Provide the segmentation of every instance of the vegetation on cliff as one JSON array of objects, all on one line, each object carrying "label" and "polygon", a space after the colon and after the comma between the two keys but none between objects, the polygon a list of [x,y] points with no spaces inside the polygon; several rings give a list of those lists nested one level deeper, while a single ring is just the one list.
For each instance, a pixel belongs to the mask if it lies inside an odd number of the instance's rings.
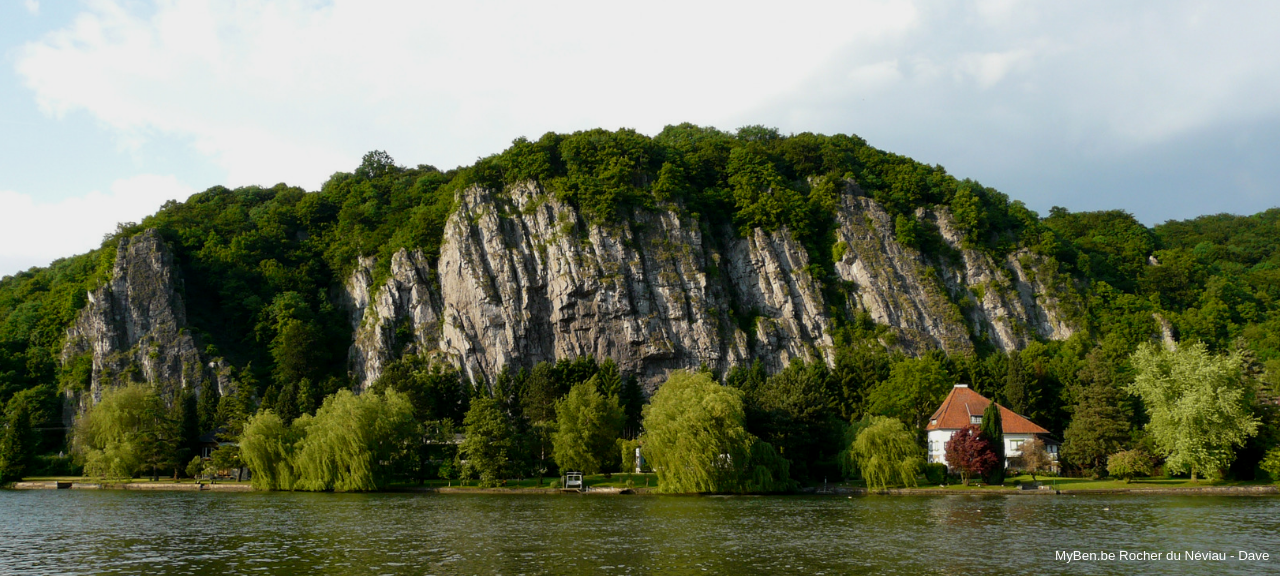
[{"label": "vegetation on cliff", "polygon": [[[916,431],[953,383],[963,382],[1064,437],[1063,455],[1075,467],[1102,471],[1111,453],[1140,446],[1162,454],[1151,403],[1134,383],[1145,365],[1133,352],[1164,329],[1183,343],[1197,342],[1207,356],[1237,361],[1245,412],[1258,422],[1258,433],[1231,440],[1233,458],[1211,463],[1238,477],[1252,477],[1264,456],[1280,439],[1276,418],[1265,399],[1280,387],[1280,208],[1249,216],[1215,215],[1148,228],[1121,211],[1074,213],[1055,207],[1045,219],[994,189],[868,145],[857,136],[786,135],[758,126],[730,132],[684,124],[650,137],[627,130],[594,130],[516,140],[508,150],[459,170],[399,166],[385,153],[371,152],[353,172],[338,172],[316,193],[286,186],[209,189],[134,224],[124,224],[97,250],[0,279],[0,473],[12,477],[39,465],[35,456],[65,449],[58,392],[86,390],[92,358],[60,356],[66,331],[92,290],[109,276],[118,241],[146,228],[156,228],[172,250],[181,276],[189,329],[207,359],[224,358],[239,392],[224,398],[204,393],[196,409],[198,430],[236,432],[265,407],[286,427],[312,417],[345,388],[352,327],[335,294],[362,257],[376,256],[375,284],[389,273],[391,255],[402,248],[420,250],[434,267],[457,192],[475,184],[500,189],[530,180],[577,209],[590,224],[619,227],[636,211],[667,208],[687,215],[709,228],[788,230],[808,251],[811,276],[823,289],[835,320],[833,363],[798,363],[772,376],[755,364],[715,374],[741,396],[743,430],[791,464],[788,475],[806,481],[838,476],[845,426],[868,415],[894,416]],[[1063,289],[1080,292],[1083,331],[1064,341],[1034,341],[1018,353],[1002,354],[974,335],[974,354],[931,352],[914,359],[884,345],[883,332],[865,315],[844,304],[854,289],[833,273],[843,247],[835,241],[833,205],[849,180],[891,214],[896,238],[934,263],[956,258],[931,219],[918,217],[917,209],[948,209],[967,247],[998,258],[1024,250],[1072,281]],[[409,353],[391,362],[374,388],[384,396],[402,394],[423,439],[461,431],[478,398],[491,396],[504,436],[502,464],[487,474],[531,475],[556,470],[558,401],[594,376],[601,398],[616,398],[624,419],[617,437],[634,438],[641,433],[643,396],[634,380],[589,358],[515,367],[480,389],[429,355]],[[463,473],[449,443],[425,441],[384,473],[409,478]],[[142,469],[135,461],[106,455],[134,440],[106,437],[82,453],[117,473]],[[384,479],[361,472],[348,486],[378,485]],[[348,480],[316,477],[314,486],[336,486]],[[589,451],[616,467],[600,443]],[[744,325],[750,324],[750,310],[734,311]]]}]

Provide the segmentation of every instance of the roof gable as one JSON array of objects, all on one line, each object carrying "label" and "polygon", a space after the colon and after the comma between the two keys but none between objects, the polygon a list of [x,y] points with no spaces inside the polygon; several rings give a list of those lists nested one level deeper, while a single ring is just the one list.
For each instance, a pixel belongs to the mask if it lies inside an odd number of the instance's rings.
[{"label": "roof gable", "polygon": [[[981,416],[991,401],[964,385],[956,385],[931,418],[926,430],[960,429],[970,425],[971,416]],[[998,404],[1004,434],[1048,434],[1047,430],[1003,406]]]}]

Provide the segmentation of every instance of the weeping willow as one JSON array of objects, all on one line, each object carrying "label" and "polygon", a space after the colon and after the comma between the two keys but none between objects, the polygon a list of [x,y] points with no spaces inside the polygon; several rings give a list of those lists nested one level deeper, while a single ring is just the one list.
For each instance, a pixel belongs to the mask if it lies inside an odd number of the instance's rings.
[{"label": "weeping willow", "polygon": [[644,456],[657,474],[659,491],[676,493],[735,492],[761,492],[787,490],[792,486],[787,462],[767,443],[746,432],[742,392],[736,389],[719,385],[707,374],[675,371],[658,390],[644,410],[645,434],[642,440]]},{"label": "weeping willow", "polygon": [[85,474],[89,476],[109,478],[129,478],[143,468],[145,435],[163,409],[162,402],[155,390],[149,385],[136,383],[116,388],[105,388],[98,404],[77,421],[73,434],[73,452],[84,466]]},{"label": "weeping willow", "polygon": [[869,488],[882,490],[892,485],[916,486],[916,478],[923,463],[921,456],[922,451],[916,443],[913,434],[907,430],[900,420],[887,417],[874,417],[869,426],[858,433],[849,450]]},{"label": "weeping willow", "polygon": [[254,487],[269,490],[337,491],[341,492],[377,490],[386,486],[394,460],[406,454],[416,436],[417,424],[413,418],[412,406],[402,394],[392,391],[381,394],[368,393],[358,396],[344,390],[327,398],[313,417],[304,415],[288,427],[272,412],[264,411],[250,421],[241,440],[242,456],[252,472]]}]

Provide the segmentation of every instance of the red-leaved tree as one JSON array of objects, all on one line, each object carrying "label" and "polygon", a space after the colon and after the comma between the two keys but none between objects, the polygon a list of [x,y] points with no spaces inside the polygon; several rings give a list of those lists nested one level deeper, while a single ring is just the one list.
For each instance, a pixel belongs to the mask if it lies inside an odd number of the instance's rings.
[{"label": "red-leaved tree", "polygon": [[955,432],[945,446],[945,453],[947,462],[952,469],[959,471],[964,484],[968,485],[969,477],[985,475],[996,463],[997,457],[992,449],[989,441],[982,435],[977,427],[972,425]]}]

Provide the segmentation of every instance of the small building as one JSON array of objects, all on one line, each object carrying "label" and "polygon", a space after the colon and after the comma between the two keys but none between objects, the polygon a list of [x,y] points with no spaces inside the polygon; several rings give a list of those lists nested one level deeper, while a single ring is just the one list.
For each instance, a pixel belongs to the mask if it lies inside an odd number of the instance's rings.
[{"label": "small building", "polygon": [[[928,462],[947,464],[945,450],[946,444],[955,432],[968,426],[981,426],[983,413],[990,404],[990,400],[975,392],[964,384],[957,384],[930,419],[926,427],[928,444]],[[1006,467],[1017,468],[1023,443],[1033,438],[1040,438],[1056,469],[1060,443],[1052,437],[1046,429],[1001,405],[997,404],[1000,411],[1005,449]]]}]

